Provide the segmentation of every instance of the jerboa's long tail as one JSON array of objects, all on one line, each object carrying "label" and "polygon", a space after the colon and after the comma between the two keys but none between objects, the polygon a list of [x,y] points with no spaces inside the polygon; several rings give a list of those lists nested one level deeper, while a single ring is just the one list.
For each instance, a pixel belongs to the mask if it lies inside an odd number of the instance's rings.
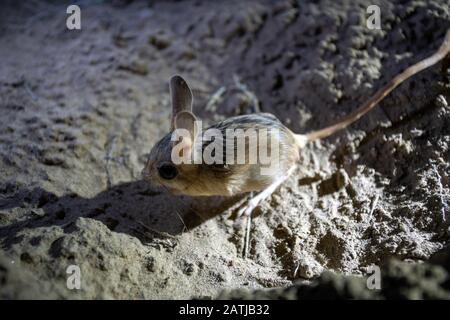
[{"label": "jerboa's long tail", "polygon": [[443,59],[450,53],[450,30],[448,30],[443,42],[439,48],[434,54],[423,60],[409,67],[389,81],[389,82],[376,92],[370,99],[357,109],[334,124],[322,129],[303,135],[298,135],[298,140],[305,143],[330,136],[336,132],[345,128],[357,120],[373,108],[385,97],[400,84],[409,78],[425,69],[429,68]]}]

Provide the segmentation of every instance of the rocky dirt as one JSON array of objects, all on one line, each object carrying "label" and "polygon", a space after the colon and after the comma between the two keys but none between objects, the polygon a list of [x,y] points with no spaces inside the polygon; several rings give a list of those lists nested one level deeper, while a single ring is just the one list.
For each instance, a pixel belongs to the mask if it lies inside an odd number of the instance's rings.
[{"label": "rocky dirt", "polygon": [[370,278],[338,274],[327,271],[323,272],[320,276],[309,283],[305,283],[300,280],[296,281],[293,286],[271,289],[259,289],[255,290],[243,289],[223,290],[217,299],[291,299],[314,300],[322,299],[326,300],[347,299],[388,299],[392,300],[407,299],[450,299],[450,250],[437,253],[432,257],[430,262],[422,263],[414,263],[400,262],[396,259],[390,259],[381,266],[380,288],[368,289],[368,284],[374,284]]},{"label": "rocky dirt", "polygon": [[[446,0],[422,1],[248,1],[80,1],[82,30],[66,29],[66,6],[59,2],[25,1],[19,6],[13,1],[2,1],[0,12],[0,298],[114,298],[137,299],[212,298],[231,288],[262,289],[309,283],[326,271],[341,275],[365,275],[370,266],[381,265],[393,257],[408,263],[423,262],[448,245],[450,234],[450,149],[450,64],[448,60],[421,73],[394,91],[378,108],[344,132],[301,150],[301,161],[293,176],[256,211],[251,228],[250,251],[246,260],[242,256],[245,220],[234,219],[235,208],[244,199],[197,198],[177,197],[152,188],[139,179],[150,147],[168,131],[170,111],[168,78],[177,72],[187,79],[193,88],[196,112],[206,123],[259,110],[272,113],[299,134],[320,128],[351,111],[400,70],[434,52],[450,27],[450,2]],[[366,7],[377,3],[381,9],[381,31],[366,28]],[[76,264],[81,270],[81,290],[68,290],[66,268]],[[220,88],[227,89],[221,100],[210,101]],[[247,87],[247,94],[233,89],[237,81]]]}]

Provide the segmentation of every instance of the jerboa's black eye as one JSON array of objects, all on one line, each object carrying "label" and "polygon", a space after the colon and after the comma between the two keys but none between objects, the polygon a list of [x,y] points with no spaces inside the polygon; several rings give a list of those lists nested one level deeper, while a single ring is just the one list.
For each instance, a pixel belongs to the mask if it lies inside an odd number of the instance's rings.
[{"label": "jerboa's black eye", "polygon": [[174,165],[169,163],[165,163],[158,167],[158,172],[161,178],[168,180],[174,179],[178,174],[178,170],[177,169]]}]

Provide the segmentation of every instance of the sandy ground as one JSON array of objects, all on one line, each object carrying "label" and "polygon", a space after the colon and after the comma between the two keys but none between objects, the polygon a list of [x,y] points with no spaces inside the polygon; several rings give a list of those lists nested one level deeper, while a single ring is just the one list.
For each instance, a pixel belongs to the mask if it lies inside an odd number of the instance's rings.
[{"label": "sandy ground", "polygon": [[[144,299],[215,297],[227,288],[259,289],[288,286],[294,282],[307,283],[325,271],[348,275],[365,275],[369,266],[382,264],[392,257],[409,262],[422,262],[446,247],[450,238],[449,184],[450,158],[450,71],[448,61],[423,72],[400,87],[365,118],[342,133],[301,150],[301,162],[292,177],[254,213],[248,259],[242,257],[245,220],[234,220],[235,208],[242,199],[198,198],[176,197],[151,188],[138,177],[153,144],[168,131],[170,111],[168,78],[178,72],[190,82],[195,96],[195,111],[207,124],[231,115],[251,113],[257,108],[274,114],[294,131],[301,133],[322,127],[354,109],[397,72],[435,51],[450,25],[450,2],[446,0],[422,1],[327,1],[316,4],[311,1],[213,1],[82,2],[82,31],[66,30],[66,6],[25,0],[19,7],[3,1],[0,10],[0,298],[119,298]],[[259,100],[229,89],[222,100],[206,108],[213,94],[222,87],[231,88],[235,74]],[[381,7],[382,30],[370,30],[365,26],[367,5],[375,3]],[[66,285],[68,265],[81,267],[81,290],[69,290]]]}]

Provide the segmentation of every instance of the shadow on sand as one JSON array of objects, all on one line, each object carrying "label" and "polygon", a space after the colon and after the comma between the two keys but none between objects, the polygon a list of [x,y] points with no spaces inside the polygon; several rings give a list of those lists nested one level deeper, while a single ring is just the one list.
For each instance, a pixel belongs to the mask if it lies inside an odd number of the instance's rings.
[{"label": "shadow on sand", "polygon": [[0,199],[0,210],[7,211],[24,211],[24,215],[27,219],[0,226],[0,237],[5,239],[4,243],[8,247],[20,240],[17,233],[26,228],[36,228],[53,225],[69,228],[80,217],[92,218],[104,223],[110,230],[128,234],[135,237],[146,243],[151,238],[172,237],[192,229],[221,213],[243,197],[226,199],[215,197],[192,198],[173,195],[152,189],[143,180],[116,185],[98,194],[92,198],[84,198],[76,194],[68,194],[60,197],[41,188],[27,189],[19,189],[7,198]]}]

